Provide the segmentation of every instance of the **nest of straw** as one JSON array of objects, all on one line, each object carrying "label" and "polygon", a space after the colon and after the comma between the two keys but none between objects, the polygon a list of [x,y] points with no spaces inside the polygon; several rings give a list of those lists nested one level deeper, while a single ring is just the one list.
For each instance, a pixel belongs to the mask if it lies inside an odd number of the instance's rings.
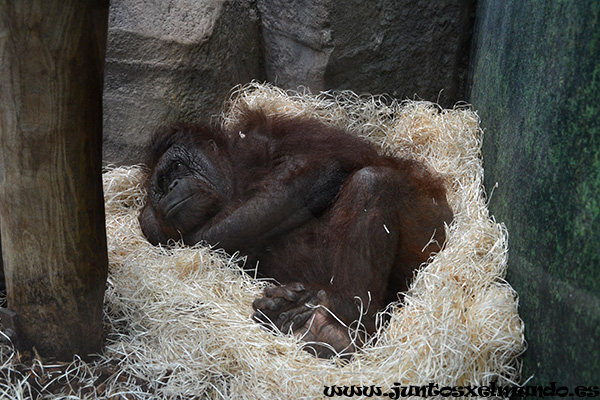
[{"label": "nest of straw", "polygon": [[426,385],[433,381],[441,386],[486,385],[492,382],[514,384],[519,380],[520,368],[518,357],[524,349],[523,324],[517,313],[517,294],[504,279],[507,265],[507,230],[489,215],[483,185],[483,169],[480,155],[481,133],[477,114],[464,105],[446,111],[431,103],[419,101],[398,102],[385,97],[359,96],[351,92],[304,93],[286,92],[272,86],[254,83],[235,89],[220,119],[224,127],[235,122],[241,106],[259,107],[274,113],[310,116],[346,129],[376,144],[383,153],[420,160],[446,179],[448,201],[454,213],[454,220],[448,228],[445,248],[417,273],[401,304],[392,305],[385,311],[391,315],[388,323],[380,326],[374,341],[349,360],[315,358],[302,349],[303,343],[288,335],[270,333],[251,320],[252,302],[268,284],[240,271],[239,257],[204,247],[154,248],[142,235],[136,218],[145,200],[143,167],[111,168],[104,173],[104,184],[110,269],[105,305],[106,349],[92,364],[76,359],[68,365],[45,365],[36,358],[29,370],[46,379],[36,384],[16,367],[17,354],[5,345],[0,353],[0,382],[0,394],[22,399],[36,390],[51,399],[59,393],[88,398],[196,398],[274,399],[279,398],[322,398],[325,386],[375,385],[387,390],[395,385]]}]

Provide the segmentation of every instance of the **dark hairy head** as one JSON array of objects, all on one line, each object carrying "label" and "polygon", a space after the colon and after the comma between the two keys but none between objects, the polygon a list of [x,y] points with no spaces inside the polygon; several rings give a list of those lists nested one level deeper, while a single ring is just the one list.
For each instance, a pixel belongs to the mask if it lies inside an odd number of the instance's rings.
[{"label": "dark hairy head", "polygon": [[148,182],[149,202],[160,219],[167,222],[183,235],[201,221],[208,219],[218,211],[221,205],[231,194],[231,184],[228,173],[223,173],[228,170],[227,158],[221,156],[223,138],[218,129],[210,129],[199,126],[183,125],[175,125],[158,131],[152,139],[150,156],[147,163],[152,172]]},{"label": "dark hairy head", "polygon": [[146,158],[145,164],[150,170],[154,170],[158,162],[165,152],[174,145],[177,144],[189,147],[204,147],[210,144],[217,147],[224,147],[226,138],[218,128],[212,128],[200,125],[182,124],[176,124],[163,127],[157,130],[152,137]]}]

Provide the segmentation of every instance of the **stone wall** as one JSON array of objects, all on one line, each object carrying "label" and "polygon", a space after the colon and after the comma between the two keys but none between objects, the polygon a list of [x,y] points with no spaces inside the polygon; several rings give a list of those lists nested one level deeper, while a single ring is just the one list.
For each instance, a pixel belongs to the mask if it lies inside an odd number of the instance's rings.
[{"label": "stone wall", "polygon": [[506,223],[509,234],[509,259],[508,280],[520,295],[520,314],[524,321],[529,346],[524,358],[523,379],[533,377],[529,384],[546,385],[553,381],[572,389],[579,385],[597,385],[600,380],[600,218],[600,39],[600,2],[533,2],[480,0],[478,5],[471,73],[472,84],[469,99],[479,111],[485,133],[483,149],[486,187],[489,192],[498,183],[491,197],[489,208],[499,222]]},{"label": "stone wall", "polygon": [[150,134],[158,127],[176,120],[191,121],[207,120],[219,110],[226,93],[237,83],[263,78],[259,17],[251,0],[169,0],[154,2],[142,0],[113,0],[110,5],[108,39],[105,70],[104,109],[104,161],[110,163],[129,164],[143,161],[145,148]]},{"label": "stone wall", "polygon": [[150,134],[159,126],[175,121],[208,121],[218,112],[232,87],[253,80],[268,81],[285,88],[309,87],[313,92],[330,89],[349,89],[359,93],[387,93],[399,99],[416,97],[439,102],[446,108],[463,99],[475,0],[410,1],[406,0],[301,0],[167,0],[156,2],[141,0],[112,0],[110,6],[104,101],[104,159],[106,163],[129,164],[143,162],[144,148]]}]

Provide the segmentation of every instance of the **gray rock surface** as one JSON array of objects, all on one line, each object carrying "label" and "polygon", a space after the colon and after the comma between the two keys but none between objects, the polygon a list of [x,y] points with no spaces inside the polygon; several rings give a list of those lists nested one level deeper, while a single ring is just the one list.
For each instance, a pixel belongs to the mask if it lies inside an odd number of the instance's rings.
[{"label": "gray rock surface", "polygon": [[352,0],[343,2],[331,1],[335,6],[332,13],[331,22],[335,46],[325,72],[325,86],[329,88],[351,89],[357,92],[387,93],[397,98],[412,98],[416,95],[420,98],[431,101],[439,101],[442,106],[451,108],[458,100],[463,100],[470,47],[474,1],[437,1],[421,0],[417,1],[375,0],[368,1]]},{"label": "gray rock surface", "polygon": [[268,81],[282,87],[294,89],[303,86],[310,88],[314,93],[325,89],[324,72],[329,62],[334,45],[331,29],[330,0],[258,0],[257,4],[261,19],[264,46],[266,77]]},{"label": "gray rock surface", "polygon": [[207,121],[218,112],[224,99],[233,86],[256,78],[261,80],[263,73],[259,21],[255,8],[250,0],[165,0],[154,2],[143,0],[112,0],[110,7],[109,26],[105,73],[104,106],[104,160],[109,163],[130,164],[143,161],[148,138],[157,127],[176,121]]},{"label": "gray rock surface", "polygon": [[438,102],[446,108],[464,99],[465,85],[475,0],[342,0],[168,0],[151,2],[144,0],[111,0],[106,66],[104,104],[104,160],[109,163],[126,164],[141,162],[149,135],[159,126],[175,121],[207,121],[218,112],[232,87],[251,80],[268,81],[284,88],[308,87],[313,92],[331,89],[349,89],[359,93],[386,93],[397,98],[418,98]]},{"label": "gray rock surface", "polygon": [[463,97],[470,45],[472,20],[475,6],[474,1],[354,0],[307,0],[303,1],[285,0],[257,0],[263,28],[267,80],[284,87],[293,89],[299,85],[309,86],[313,91],[327,89],[349,89],[356,92],[385,93],[398,98],[413,98],[415,94],[421,98],[440,102],[445,106],[451,106]]}]

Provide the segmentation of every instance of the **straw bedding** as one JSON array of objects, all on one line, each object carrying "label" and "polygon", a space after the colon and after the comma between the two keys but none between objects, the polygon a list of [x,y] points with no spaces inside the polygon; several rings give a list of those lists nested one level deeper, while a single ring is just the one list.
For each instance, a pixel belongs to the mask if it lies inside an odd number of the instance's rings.
[{"label": "straw bedding", "polygon": [[68,365],[46,365],[36,358],[30,369],[41,377],[37,383],[27,377],[32,375],[15,367],[17,356],[6,344],[0,353],[0,395],[26,399],[33,391],[43,391],[52,399],[62,393],[84,398],[191,398],[273,399],[278,398],[323,398],[324,386],[376,385],[386,391],[396,383],[404,385],[483,385],[491,382],[514,383],[519,379],[520,365],[517,356],[524,350],[523,325],[517,313],[517,295],[504,279],[507,256],[507,231],[489,215],[483,185],[483,168],[480,156],[481,136],[477,114],[464,105],[445,111],[431,103],[419,101],[398,102],[384,97],[362,96],[349,92],[315,94],[284,92],[272,86],[254,83],[235,89],[220,120],[225,126],[234,122],[241,103],[264,108],[270,112],[312,116],[347,129],[376,144],[385,153],[421,160],[446,179],[449,203],[456,217],[447,230],[446,247],[418,272],[401,306],[394,304],[385,311],[392,315],[388,324],[380,325],[376,340],[349,361],[317,359],[302,350],[302,343],[289,336],[270,333],[251,321],[251,303],[269,283],[240,272],[239,257],[204,247],[167,249],[151,246],[141,234],[137,216],[146,196],[142,184],[145,172],[140,166],[112,168],[104,172],[104,182],[110,269],[105,305],[106,349],[96,361],[87,364],[78,359]]}]

